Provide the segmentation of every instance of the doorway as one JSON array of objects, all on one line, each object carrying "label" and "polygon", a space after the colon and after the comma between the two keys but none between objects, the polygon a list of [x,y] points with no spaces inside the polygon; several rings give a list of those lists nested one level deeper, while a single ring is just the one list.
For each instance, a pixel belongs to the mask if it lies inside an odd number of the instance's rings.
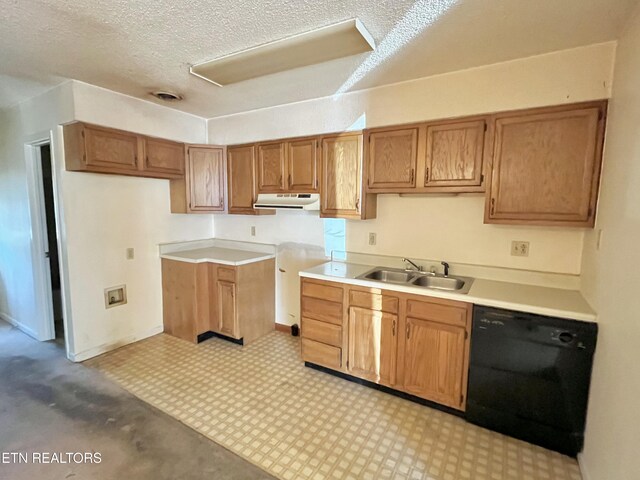
[{"label": "doorway", "polygon": [[44,216],[45,244],[45,257],[48,258],[51,296],[55,341],[63,345],[65,337],[63,315],[59,257],[56,219],[52,161],[50,144],[43,144],[38,146],[40,163],[42,196],[41,196]]}]

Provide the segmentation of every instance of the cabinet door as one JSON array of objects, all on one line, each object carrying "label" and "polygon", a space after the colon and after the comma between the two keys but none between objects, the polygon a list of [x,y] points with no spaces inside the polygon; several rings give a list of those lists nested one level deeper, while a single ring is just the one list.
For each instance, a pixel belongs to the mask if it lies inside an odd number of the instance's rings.
[{"label": "cabinet door", "polygon": [[407,317],[405,327],[404,370],[404,388],[408,393],[458,409],[463,409],[463,385],[465,358],[466,353],[465,344],[465,329],[461,327]]},{"label": "cabinet door", "polygon": [[138,169],[138,136],[135,134],[103,128],[91,126],[86,126],[83,131],[85,138],[85,162],[87,167],[93,167],[113,169],[113,173],[126,172],[136,172]]},{"label": "cabinet door", "polygon": [[496,117],[491,182],[485,213],[485,223],[503,223],[576,226],[593,226],[599,176],[604,125],[603,107],[579,108],[574,107],[570,109],[526,113]]},{"label": "cabinet door", "polygon": [[486,125],[486,120],[467,122],[427,125],[426,158],[424,187],[436,189],[440,191],[480,191],[483,179],[483,164],[484,140]]},{"label": "cabinet door", "polygon": [[196,329],[195,320],[197,316],[196,282],[197,264],[163,259],[161,262],[162,268],[163,325],[165,333],[193,342],[196,342]]},{"label": "cabinet door", "polygon": [[235,300],[236,294],[236,287],[234,283],[217,280],[217,309],[219,324],[219,333],[233,337],[238,337],[238,328],[236,310],[236,304]]},{"label": "cabinet door", "polygon": [[397,336],[398,316],[390,314],[358,307],[349,307],[349,333],[348,372],[371,381],[391,385],[395,384],[397,346]]},{"label": "cabinet door", "polygon": [[285,144],[281,142],[276,143],[262,144],[257,146],[258,193],[268,193],[281,192],[285,190],[285,170],[286,166],[285,155]]},{"label": "cabinet door", "polygon": [[179,177],[184,175],[185,167],[185,151],[184,144],[155,138],[144,137],[144,149],[145,153],[144,172],[153,174],[155,173],[167,177],[172,176]]},{"label": "cabinet door", "polygon": [[189,211],[202,211],[206,212],[224,211],[224,149],[220,147],[196,147],[190,146],[187,150],[187,177]]},{"label": "cabinet door", "polygon": [[321,213],[321,217],[360,218],[361,207],[360,203],[361,185],[362,134],[348,134],[323,138],[321,146],[322,154]]},{"label": "cabinet door", "polygon": [[255,185],[254,166],[255,146],[242,146],[240,147],[229,147],[227,152],[228,174],[228,183],[229,213],[238,214],[255,214],[253,207],[255,199]]},{"label": "cabinet door", "polygon": [[410,189],[415,187],[415,178],[417,166],[418,132],[418,128],[403,129],[373,132],[369,134],[368,159],[368,177],[367,184],[370,191],[390,189]]},{"label": "cabinet door", "polygon": [[288,191],[302,193],[318,193],[318,157],[317,153],[318,147],[316,138],[306,139],[291,142],[287,142],[287,157],[288,177],[287,181],[288,185]]}]

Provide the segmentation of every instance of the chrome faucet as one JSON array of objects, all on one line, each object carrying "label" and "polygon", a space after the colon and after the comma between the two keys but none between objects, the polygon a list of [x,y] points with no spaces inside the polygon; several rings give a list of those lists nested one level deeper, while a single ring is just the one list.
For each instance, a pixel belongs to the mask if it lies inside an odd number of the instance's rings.
[{"label": "chrome faucet", "polygon": [[444,276],[447,277],[449,276],[449,271],[450,267],[448,263],[446,261],[442,261],[441,264],[444,268]]},{"label": "chrome faucet", "polygon": [[[420,272],[422,271],[422,267],[418,265],[411,260],[407,258],[402,258],[402,261],[410,265],[410,267],[413,267],[416,271]],[[411,268],[407,268],[407,270],[411,270]]]}]

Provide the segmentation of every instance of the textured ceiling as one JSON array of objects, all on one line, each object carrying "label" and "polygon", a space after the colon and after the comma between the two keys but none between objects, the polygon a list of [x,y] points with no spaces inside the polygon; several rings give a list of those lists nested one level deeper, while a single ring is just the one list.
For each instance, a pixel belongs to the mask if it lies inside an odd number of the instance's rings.
[{"label": "textured ceiling", "polygon": [[[0,0],[0,107],[10,105],[70,78],[154,101],[147,93],[153,89],[169,89],[183,94],[186,100],[169,105],[206,118],[355,90],[557,50],[616,39],[637,0],[254,0],[159,0],[62,1],[48,0]],[[222,88],[217,87],[188,74],[188,65],[353,17],[359,18],[376,40],[379,49],[372,54],[365,54],[250,80]]]}]

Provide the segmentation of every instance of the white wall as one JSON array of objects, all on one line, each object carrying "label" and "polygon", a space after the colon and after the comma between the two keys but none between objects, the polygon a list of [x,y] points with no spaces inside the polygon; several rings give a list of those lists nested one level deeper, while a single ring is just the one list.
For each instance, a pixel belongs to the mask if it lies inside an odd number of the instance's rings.
[{"label": "white wall", "polygon": [[[59,200],[64,214],[62,232],[65,251],[61,259],[69,281],[66,287],[69,310],[65,313],[72,321],[71,349],[75,359],[83,359],[110,348],[162,331],[161,279],[157,243],[208,238],[213,234],[213,215],[176,215],[169,212],[169,182],[164,180],[70,172],[65,171],[62,147],[62,123],[78,120],[186,142],[201,143],[206,142],[206,124],[204,119],[79,82],[70,82],[5,112],[0,132],[3,140],[0,151],[0,312],[35,330],[39,322],[33,306],[35,297],[31,267],[31,229],[26,188],[24,145],[35,133],[53,131],[55,172],[60,194]],[[104,306],[104,287],[127,284],[128,304],[107,310]],[[135,260],[125,260],[126,247],[135,248]]]},{"label": "white wall", "polygon": [[[73,97],[72,86],[69,82],[11,108],[0,112],[0,317],[15,324],[36,338],[41,336],[39,312],[36,307],[36,299],[33,265],[34,247],[31,228],[31,218],[29,208],[29,195],[27,183],[27,166],[24,147],[26,143],[47,138],[58,123],[70,121],[73,117]],[[59,157],[61,153],[59,144],[52,149],[53,157]]]},{"label": "white wall", "polygon": [[[595,230],[585,236],[582,286],[584,295],[598,313],[599,335],[593,374],[585,446],[581,459],[586,480],[634,480],[640,477],[640,410],[638,406],[640,401],[640,297],[637,290],[640,284],[640,111],[640,8],[638,8],[620,39],[617,52],[612,99],[610,106],[599,206]],[[599,229],[602,234],[599,250],[597,244]]]},{"label": "white wall", "polygon": [[[63,195],[69,257],[68,271],[71,282],[72,313],[76,356],[83,359],[109,347],[162,331],[161,273],[157,245],[163,242],[209,238],[213,233],[213,215],[178,215],[170,213],[169,181],[165,180],[68,172],[62,174],[64,184]],[[205,121],[201,118],[79,82],[73,82],[74,118],[82,121],[185,142],[202,143],[206,141]],[[120,284],[127,284],[128,303],[123,306],[105,310],[103,288]],[[126,260],[125,252],[127,247],[135,248],[135,260]]]},{"label": "white wall", "polygon": [[[615,43],[605,43],[451,73],[343,95],[307,101],[208,120],[209,142],[227,144],[386,125],[472,114],[608,98],[610,91]],[[481,195],[463,196],[402,197],[386,195],[378,197],[378,218],[372,221],[347,221],[347,246],[349,250],[427,258],[441,258],[451,261],[573,274],[579,274],[584,230],[580,229],[483,225],[482,209],[484,199]],[[298,229],[296,216],[279,216],[275,219],[259,219],[263,226],[256,239],[280,237],[278,232]],[[254,219],[231,217],[216,219],[216,236],[244,236]],[[524,258],[510,257],[509,250],[512,239],[530,241],[531,256]],[[368,232],[377,232],[379,244],[374,248],[368,247]],[[321,232],[321,220],[317,219],[310,231]],[[309,243],[322,244],[320,236]]]}]

